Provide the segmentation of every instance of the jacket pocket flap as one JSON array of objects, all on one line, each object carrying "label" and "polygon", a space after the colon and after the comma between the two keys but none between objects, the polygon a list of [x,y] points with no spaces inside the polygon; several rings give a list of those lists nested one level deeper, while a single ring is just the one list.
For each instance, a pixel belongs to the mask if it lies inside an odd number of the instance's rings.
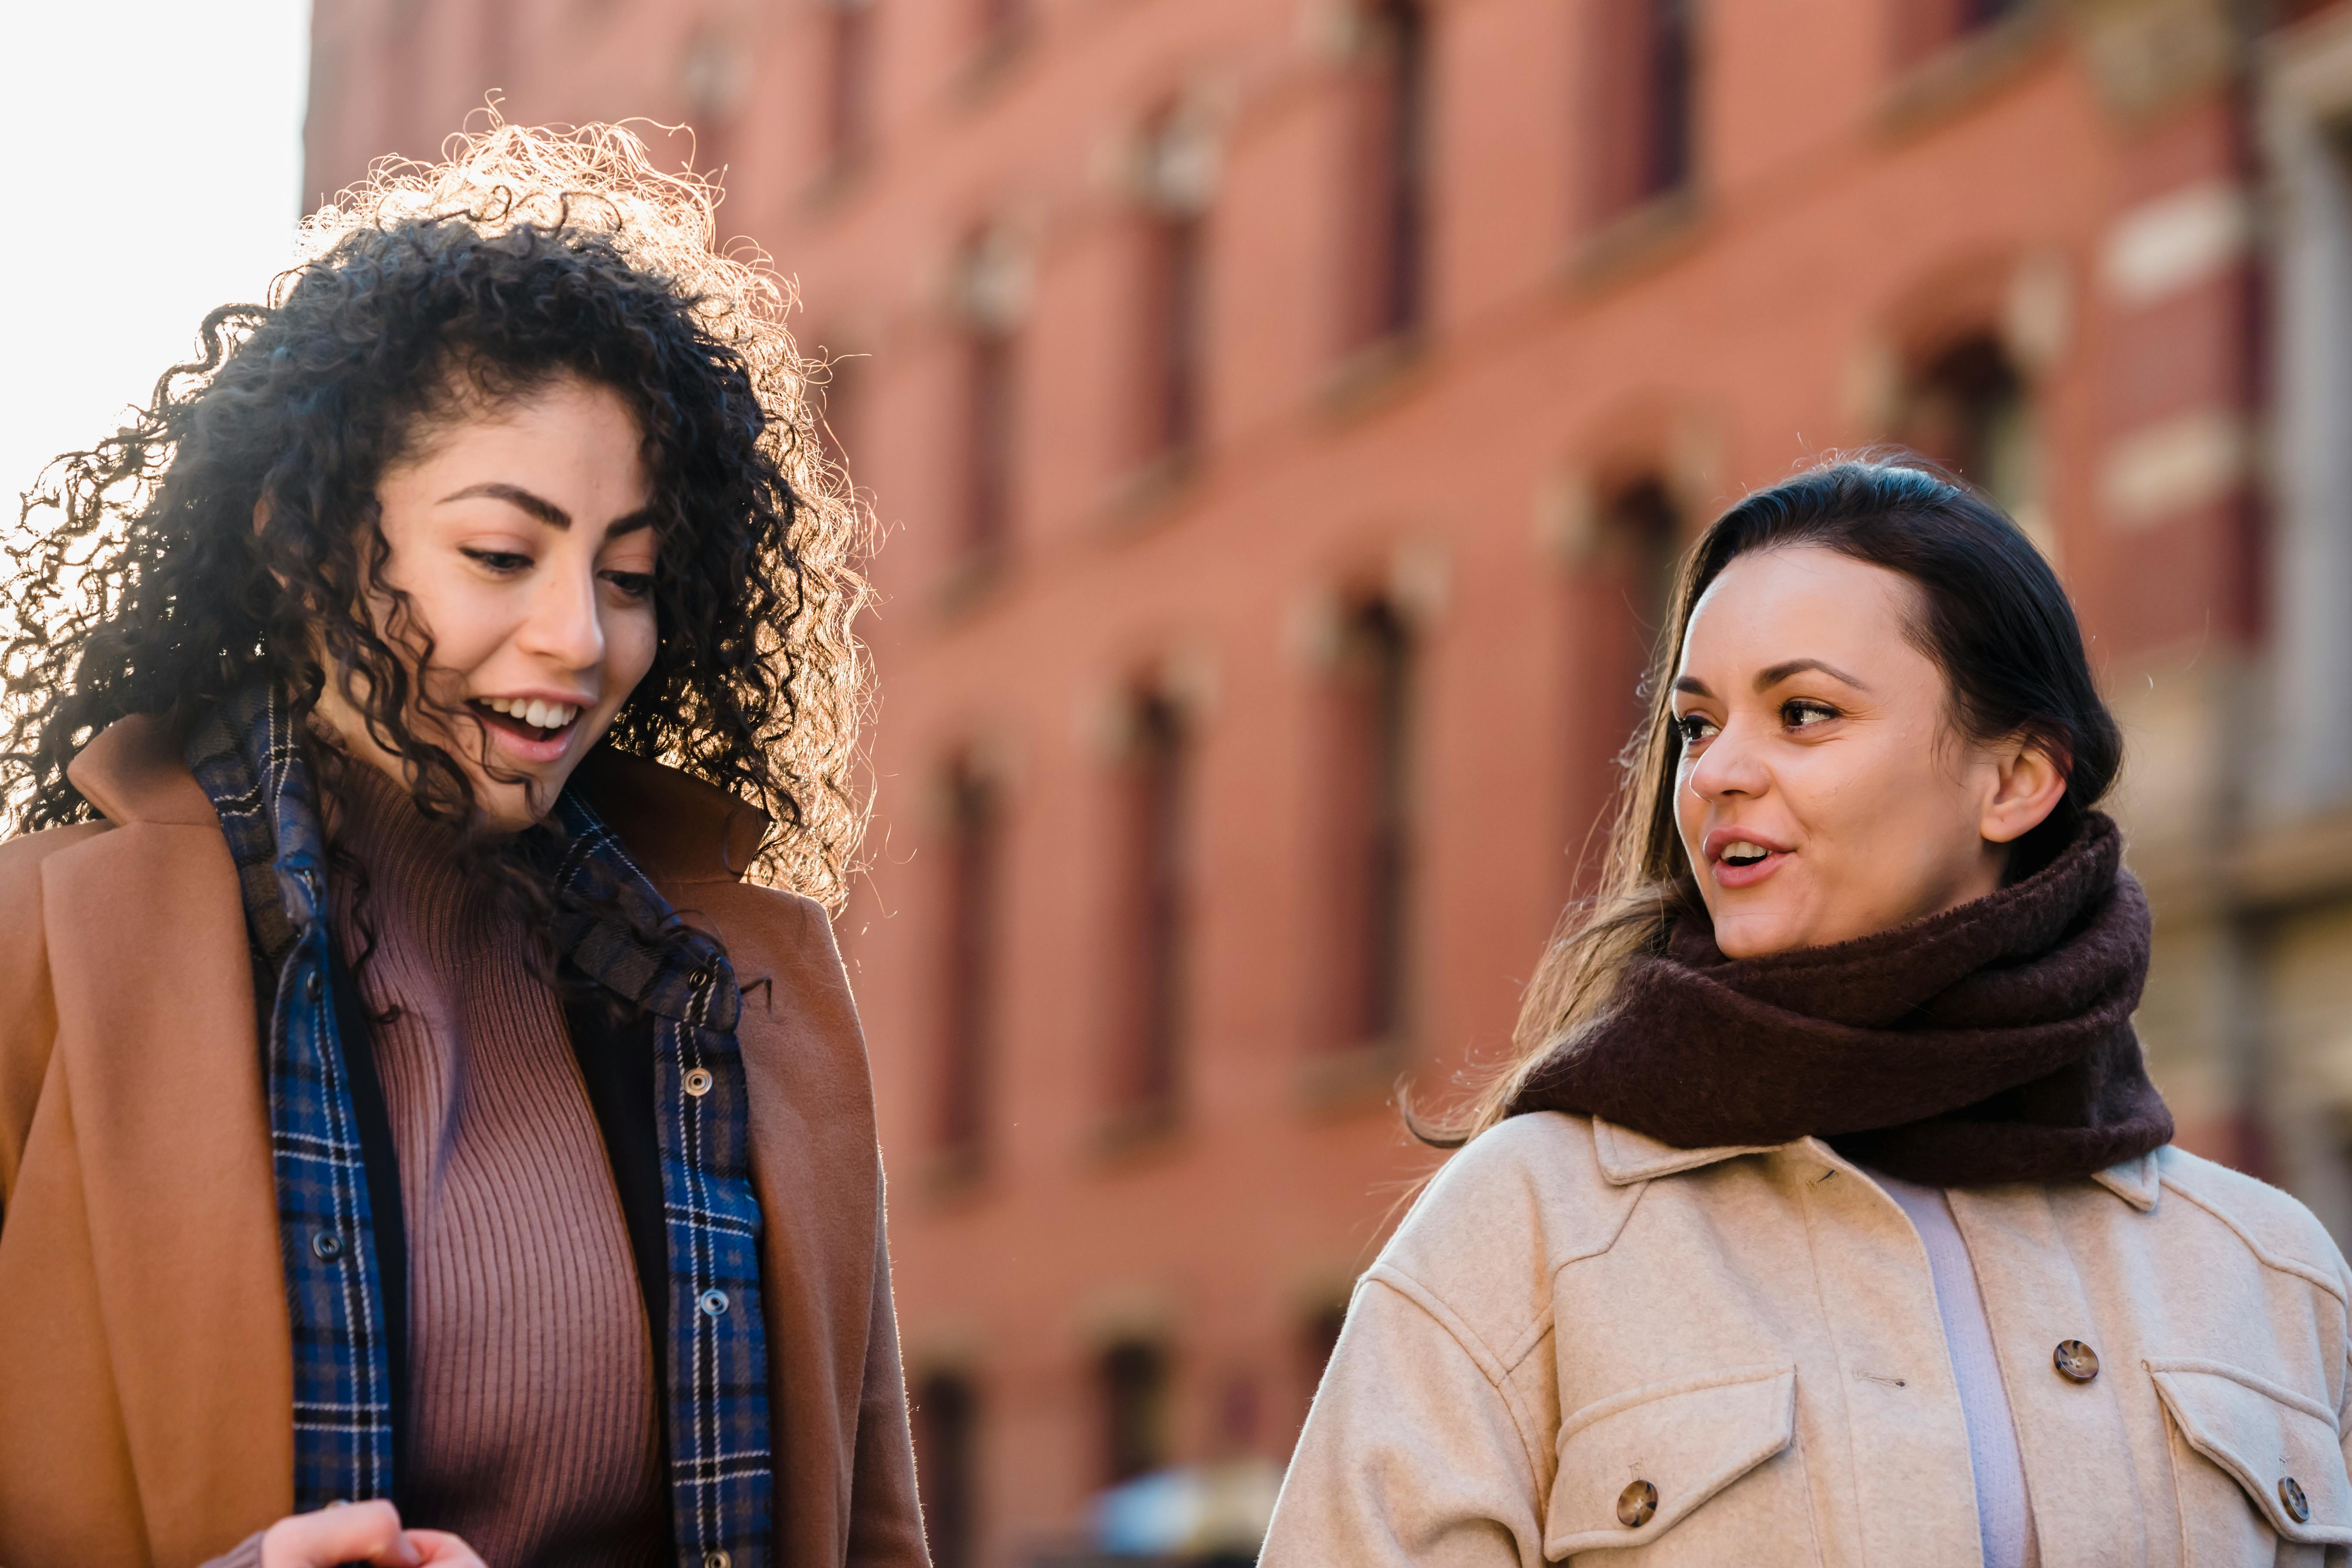
[{"label": "jacket pocket flap", "polygon": [[2352,1492],[2334,1415],[2324,1405],[2237,1368],[2210,1361],[2175,1359],[2146,1363],[2167,1408],[2188,1444],[2238,1482],[2257,1510],[2280,1536],[2301,1543],[2352,1544]]},{"label": "jacket pocket flap", "polygon": [[1794,1367],[1761,1365],[1723,1369],[1629,1390],[1580,1408],[1563,1419],[1558,1441],[1559,1468],[1548,1506],[1545,1553],[1556,1559],[1576,1552],[1642,1545],[1654,1539],[1746,1473],[1787,1447],[1793,1436]]}]

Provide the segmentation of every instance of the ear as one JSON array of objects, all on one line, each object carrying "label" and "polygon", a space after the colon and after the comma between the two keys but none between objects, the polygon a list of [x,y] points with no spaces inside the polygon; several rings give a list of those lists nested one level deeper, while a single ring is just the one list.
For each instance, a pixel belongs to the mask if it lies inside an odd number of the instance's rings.
[{"label": "ear", "polygon": [[2024,743],[1999,758],[1996,787],[1980,817],[1980,836],[1990,843],[2011,844],[2043,822],[2063,795],[2067,783],[2066,774],[2041,744]]}]

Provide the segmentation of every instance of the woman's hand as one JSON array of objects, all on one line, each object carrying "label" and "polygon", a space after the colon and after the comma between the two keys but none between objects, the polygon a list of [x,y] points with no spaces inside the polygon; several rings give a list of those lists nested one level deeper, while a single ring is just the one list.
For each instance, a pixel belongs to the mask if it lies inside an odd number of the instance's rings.
[{"label": "woman's hand", "polygon": [[484,1568],[480,1559],[460,1538],[439,1531],[403,1529],[396,1510],[391,1502],[380,1500],[352,1505],[339,1505],[283,1519],[265,1531],[261,1545],[261,1568],[333,1568],[352,1563],[383,1565],[387,1568]]}]

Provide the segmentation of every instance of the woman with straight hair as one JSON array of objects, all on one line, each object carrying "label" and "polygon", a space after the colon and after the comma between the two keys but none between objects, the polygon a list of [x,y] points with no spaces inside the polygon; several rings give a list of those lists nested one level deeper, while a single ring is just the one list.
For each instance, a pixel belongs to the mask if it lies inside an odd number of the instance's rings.
[{"label": "woman with straight hair", "polygon": [[1516,1058],[1443,1137],[1459,1145],[1361,1282],[1296,1454],[1261,1561],[1265,1568],[1635,1564],[2225,1565],[2344,1563],[2352,1550],[2346,1261],[2294,1199],[2179,1149],[2130,1024],[2148,964],[2149,912],[2102,801],[2122,757],[2063,588],[2021,532],[1982,499],[1904,461],[1838,461],[1745,498],[1710,527],[1685,562],[1649,717],[1597,898],[1570,910],[1528,992]]},{"label": "woman with straight hair", "polygon": [[862,820],[848,775],[861,694],[857,508],[824,459],[774,275],[711,247],[713,192],[656,169],[625,130],[533,132],[494,122],[436,165],[393,164],[304,225],[305,258],[260,304],[222,307],[130,426],[53,468],[26,505],[4,641],[12,840],[0,848],[0,1563],[10,1568],[319,1568],[348,1563],[513,1568],[922,1568],[924,1560],[883,1231],[881,1176],[864,1046],[830,927]]}]

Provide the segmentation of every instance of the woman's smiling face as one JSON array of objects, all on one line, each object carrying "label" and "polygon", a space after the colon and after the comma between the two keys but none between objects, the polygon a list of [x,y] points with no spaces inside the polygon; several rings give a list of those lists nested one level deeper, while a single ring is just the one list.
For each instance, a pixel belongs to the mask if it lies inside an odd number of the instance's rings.
[{"label": "woman's smiling face", "polygon": [[[653,589],[656,558],[639,426],[614,391],[567,376],[490,409],[477,408],[435,428],[417,455],[383,475],[378,489],[386,583],[408,595],[410,617],[432,640],[432,658],[406,721],[420,738],[445,747],[467,771],[485,825],[515,831],[541,819],[652,664],[659,643]],[[401,763],[367,735],[365,723],[331,680],[319,710],[348,747],[406,785]],[[388,601],[374,606],[380,629],[394,624]]]},{"label": "woman's smiling face", "polygon": [[2028,742],[1975,744],[1953,726],[1948,680],[1913,641],[1918,590],[1901,574],[1815,545],[1759,551],[1734,559],[1708,587],[1691,615],[1675,681],[1673,711],[1681,743],[1675,801],[1677,827],[1724,954],[1736,958],[1836,943],[1931,915],[1998,889],[2009,845],[2043,819],[2064,793],[2064,775]]}]

